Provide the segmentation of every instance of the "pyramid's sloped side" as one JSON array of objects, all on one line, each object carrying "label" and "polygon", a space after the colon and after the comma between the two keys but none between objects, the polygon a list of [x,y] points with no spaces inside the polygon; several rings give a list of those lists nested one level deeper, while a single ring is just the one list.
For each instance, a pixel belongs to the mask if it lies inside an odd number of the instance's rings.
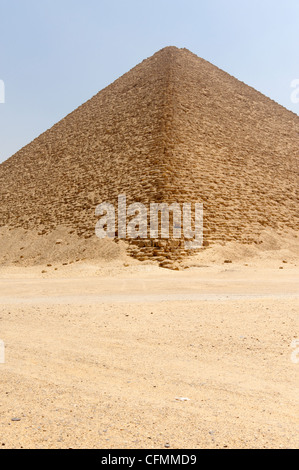
[{"label": "pyramid's sloped side", "polygon": [[[298,176],[299,118],[268,98],[188,51],[175,48],[166,48],[144,61],[57,124],[0,166],[0,224],[15,227],[33,228],[40,227],[41,233],[46,233],[61,223],[87,238],[93,234],[97,218],[94,213],[96,205],[104,201],[116,203],[118,194],[126,194],[129,202],[204,202],[204,244],[234,240],[253,242],[265,226],[277,229],[298,229]],[[172,258],[171,249],[175,244],[140,240],[132,248],[132,253],[142,257],[152,256]]]},{"label": "pyramid's sloped side", "polygon": [[268,226],[277,229],[299,229],[299,118],[295,115],[260,93],[188,51],[181,51],[174,55],[170,72],[171,80],[171,92],[168,97],[170,122],[165,140],[166,158],[169,162],[169,170],[165,183],[164,200],[184,202],[191,201],[204,203],[205,240],[209,242],[223,242],[236,239],[240,241],[253,242],[264,227]]},{"label": "pyramid's sloped side", "polygon": [[0,224],[28,228],[43,226],[46,232],[59,224],[66,224],[87,235],[94,233],[96,218],[94,212],[96,205],[104,201],[116,202],[118,194],[127,194],[128,201],[139,201],[160,200],[163,186],[163,171],[161,171],[162,135],[164,115],[164,103],[167,92],[168,56],[167,51],[144,61],[76,110],[24,148],[0,166]]}]

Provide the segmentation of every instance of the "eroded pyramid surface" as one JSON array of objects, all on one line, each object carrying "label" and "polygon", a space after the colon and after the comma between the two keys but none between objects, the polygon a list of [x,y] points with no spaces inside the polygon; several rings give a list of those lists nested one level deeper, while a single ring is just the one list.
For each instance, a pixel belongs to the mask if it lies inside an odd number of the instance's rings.
[{"label": "eroded pyramid surface", "polygon": [[[68,226],[87,240],[94,235],[96,222],[95,207],[105,200],[116,205],[118,195],[126,194],[128,203],[135,202],[202,202],[204,206],[204,245],[234,240],[253,244],[263,228],[270,227],[276,230],[299,229],[298,198],[299,117],[260,93],[187,50],[168,46],[142,62],[0,165],[0,224],[14,228],[39,229],[42,236],[60,225]],[[129,249],[132,254],[142,259],[153,256],[169,258],[185,254],[180,242],[152,240],[135,240]]]}]

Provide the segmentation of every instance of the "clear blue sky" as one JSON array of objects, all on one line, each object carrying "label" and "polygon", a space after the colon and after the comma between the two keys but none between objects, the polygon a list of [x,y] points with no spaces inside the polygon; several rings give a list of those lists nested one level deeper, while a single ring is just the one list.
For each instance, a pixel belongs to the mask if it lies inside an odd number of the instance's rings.
[{"label": "clear blue sky", "polygon": [[0,0],[0,79],[6,83],[6,103],[0,105],[0,162],[7,158],[63,117],[142,60],[163,47],[170,45],[187,48],[265,94],[299,115],[299,104],[291,101],[291,81],[299,78],[299,0],[291,0],[119,0]]}]

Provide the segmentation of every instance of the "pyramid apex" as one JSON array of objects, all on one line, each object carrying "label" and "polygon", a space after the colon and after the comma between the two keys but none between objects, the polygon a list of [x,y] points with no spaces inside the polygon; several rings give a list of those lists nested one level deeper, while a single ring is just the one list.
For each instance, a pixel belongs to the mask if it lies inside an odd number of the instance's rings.
[{"label": "pyramid apex", "polygon": [[163,52],[170,51],[168,52],[174,51],[178,51],[181,49],[176,46],[165,46],[165,47],[161,49],[158,51],[156,52]]},{"label": "pyramid apex", "polygon": [[176,46],[166,46],[156,52],[154,55],[162,53],[180,53],[185,52],[192,53],[189,49],[185,48],[180,48]]},{"label": "pyramid apex", "polygon": [[162,55],[172,57],[184,54],[189,54],[193,56],[194,56],[198,57],[188,49],[186,48],[180,48],[176,46],[166,46],[154,53],[152,57],[158,56]]}]

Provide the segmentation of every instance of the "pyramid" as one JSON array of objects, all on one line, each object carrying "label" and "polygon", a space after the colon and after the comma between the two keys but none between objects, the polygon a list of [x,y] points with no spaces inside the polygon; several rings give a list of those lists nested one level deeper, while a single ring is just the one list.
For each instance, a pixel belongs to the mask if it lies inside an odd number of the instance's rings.
[{"label": "pyramid", "polygon": [[[69,227],[87,241],[94,236],[96,222],[95,207],[105,201],[117,204],[118,195],[126,194],[128,203],[141,202],[147,205],[151,202],[202,202],[204,209],[204,246],[233,241],[244,243],[256,243],[258,236],[266,226],[276,230],[299,229],[298,200],[299,117],[260,93],[187,50],[168,46],[145,60],[99,93],[0,165],[0,225],[13,229],[21,227],[27,230],[38,230],[42,237],[61,225]],[[180,240],[128,240],[128,252],[141,260],[156,257],[160,260],[180,258],[186,254]]]}]

